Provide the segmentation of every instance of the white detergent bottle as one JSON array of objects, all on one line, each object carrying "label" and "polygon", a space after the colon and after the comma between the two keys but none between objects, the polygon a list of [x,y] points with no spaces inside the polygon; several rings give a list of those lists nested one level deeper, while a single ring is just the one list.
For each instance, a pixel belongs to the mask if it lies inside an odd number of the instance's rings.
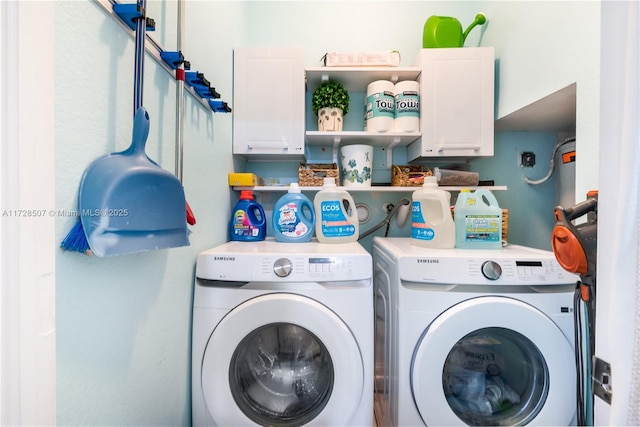
[{"label": "white detergent bottle", "polygon": [[359,223],[355,204],[351,196],[347,191],[337,188],[334,178],[324,178],[324,183],[322,189],[315,194],[314,201],[314,206],[316,214],[316,222],[315,226],[317,240],[322,243],[344,243],[357,242],[359,235]]},{"label": "white detergent bottle", "polygon": [[298,183],[291,183],[288,192],[277,200],[274,206],[272,218],[272,222],[273,234],[276,241],[283,242],[307,242],[311,241],[314,231],[315,216],[313,204],[301,191]]},{"label": "white detergent bottle", "polygon": [[495,197],[489,190],[481,189],[472,192],[468,189],[462,189],[455,204],[454,214],[456,227],[456,248],[483,249],[502,249],[502,210],[499,206]]},{"label": "white detergent bottle", "polygon": [[423,187],[412,194],[412,222],[411,245],[429,248],[449,249],[455,247],[455,227],[450,204],[451,196],[449,192],[438,188],[436,177],[432,176],[425,176]]}]

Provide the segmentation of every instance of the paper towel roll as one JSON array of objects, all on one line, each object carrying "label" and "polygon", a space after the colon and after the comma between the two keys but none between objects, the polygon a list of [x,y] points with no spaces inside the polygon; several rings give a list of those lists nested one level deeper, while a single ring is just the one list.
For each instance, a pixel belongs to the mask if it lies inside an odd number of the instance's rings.
[{"label": "paper towel roll", "polygon": [[419,126],[420,106],[419,83],[415,81],[402,81],[395,84],[394,90],[395,104],[395,111],[394,130],[400,132],[419,132]]},{"label": "paper towel roll", "polygon": [[394,83],[390,81],[378,80],[369,84],[367,88],[367,94],[365,110],[365,131],[381,132],[385,132],[393,130],[395,118],[395,114]]}]

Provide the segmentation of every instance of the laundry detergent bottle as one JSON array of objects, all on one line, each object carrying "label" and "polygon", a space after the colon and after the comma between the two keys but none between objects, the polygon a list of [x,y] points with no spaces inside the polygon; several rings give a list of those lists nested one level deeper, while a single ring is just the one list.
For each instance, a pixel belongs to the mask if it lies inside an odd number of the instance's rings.
[{"label": "laundry detergent bottle", "polygon": [[423,187],[412,194],[412,220],[411,243],[412,245],[421,247],[447,249],[454,248],[455,244],[455,227],[450,204],[451,196],[449,192],[439,188],[435,176],[425,176]]},{"label": "laundry detergent bottle", "polygon": [[314,234],[315,222],[315,214],[313,204],[309,198],[301,193],[298,183],[291,183],[288,192],[277,200],[273,209],[272,222],[273,234],[276,241],[283,242],[307,242],[311,240]]},{"label": "laundry detergent bottle", "polygon": [[324,243],[344,243],[357,242],[359,235],[359,223],[355,204],[351,196],[347,191],[337,188],[334,178],[324,178],[323,188],[317,192],[314,198],[314,205],[317,217],[316,222],[316,236],[319,242]]},{"label": "laundry detergent bottle", "polygon": [[481,249],[502,249],[502,210],[499,206],[495,197],[489,190],[481,189],[472,192],[468,189],[462,189],[458,196],[455,206],[454,213],[456,228],[456,248]]},{"label": "laundry detergent bottle", "polygon": [[260,241],[265,240],[266,234],[266,223],[264,209],[259,203],[255,202],[252,191],[248,190],[241,191],[239,200],[233,209],[229,227],[230,240],[235,241]]}]

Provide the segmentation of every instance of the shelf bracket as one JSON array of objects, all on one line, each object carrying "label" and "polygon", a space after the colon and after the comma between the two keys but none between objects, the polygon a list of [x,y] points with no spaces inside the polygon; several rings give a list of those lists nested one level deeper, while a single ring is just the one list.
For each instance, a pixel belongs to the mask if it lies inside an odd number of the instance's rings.
[{"label": "shelf bracket", "polygon": [[328,82],[329,80],[329,75],[324,73],[321,76],[321,83]]},{"label": "shelf bracket", "polygon": [[401,141],[401,137],[394,137],[387,147],[383,147],[383,150],[386,151],[386,163],[385,167],[390,169],[393,161],[392,156],[393,152],[393,148],[398,145]]},{"label": "shelf bracket", "polygon": [[337,164],[338,164],[338,152],[341,140],[341,136],[334,136],[333,138],[332,151],[332,161]]},{"label": "shelf bracket", "polygon": [[394,84],[398,82],[399,78],[400,77],[396,74],[392,74],[390,78],[390,82],[391,80]]}]

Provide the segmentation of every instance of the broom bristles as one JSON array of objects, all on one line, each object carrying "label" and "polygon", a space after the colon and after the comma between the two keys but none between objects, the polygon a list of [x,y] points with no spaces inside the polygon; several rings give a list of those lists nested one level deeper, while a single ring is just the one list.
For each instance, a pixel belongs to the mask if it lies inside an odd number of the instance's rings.
[{"label": "broom bristles", "polygon": [[66,251],[73,251],[83,253],[86,255],[91,255],[91,250],[84,231],[82,223],[79,219],[72,229],[61,243],[61,248]]}]

